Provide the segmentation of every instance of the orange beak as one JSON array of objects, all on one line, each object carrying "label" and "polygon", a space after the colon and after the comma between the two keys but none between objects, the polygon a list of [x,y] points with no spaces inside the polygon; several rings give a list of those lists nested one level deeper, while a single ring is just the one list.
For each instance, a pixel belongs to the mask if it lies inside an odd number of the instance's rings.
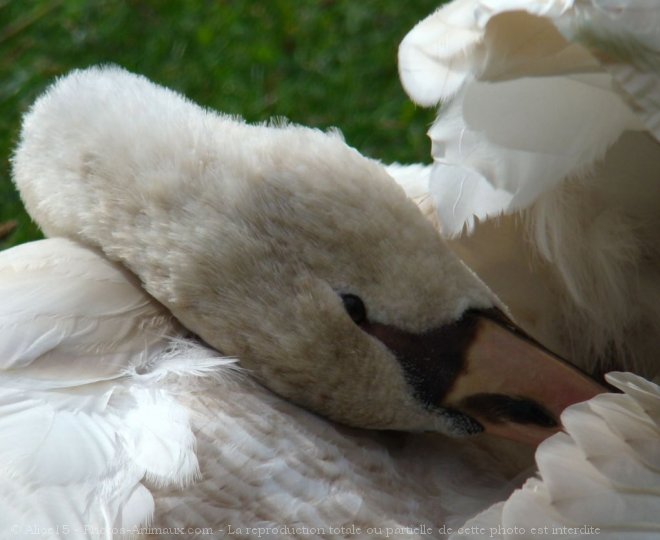
[{"label": "orange beak", "polygon": [[368,322],[361,325],[364,330],[379,340],[395,354],[418,400],[429,410],[438,409],[456,416],[458,428],[452,433],[459,435],[485,431],[494,435],[534,445],[560,430],[560,414],[569,405],[587,400],[607,390],[582,372],[547,350],[526,335],[497,309],[481,311],[467,311],[459,321],[419,334],[413,334],[392,326]]},{"label": "orange beak", "polygon": [[443,402],[445,406],[459,410],[478,420],[488,433],[536,446],[546,438],[560,430],[559,416],[564,409],[572,404],[587,400],[608,390],[577,369],[525,336],[521,336],[512,325],[498,322],[489,318],[479,318],[474,336],[465,356],[463,368]]}]

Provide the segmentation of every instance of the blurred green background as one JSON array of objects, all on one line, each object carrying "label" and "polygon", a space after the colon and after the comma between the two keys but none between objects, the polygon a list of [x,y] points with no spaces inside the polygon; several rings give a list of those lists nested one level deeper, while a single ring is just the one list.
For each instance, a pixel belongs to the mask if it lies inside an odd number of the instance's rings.
[{"label": "blurred green background", "polygon": [[[415,107],[401,90],[396,67],[397,45],[409,29],[441,3],[437,0],[374,0],[164,1],[0,0],[0,250],[41,235],[24,211],[10,180],[10,157],[18,137],[21,116],[53,79],[73,69],[100,63],[115,63],[181,92],[200,104],[258,122],[279,115],[298,123],[323,128],[335,126],[342,130],[348,142],[366,155],[386,161],[414,162],[429,161],[430,149],[425,133],[435,113]],[[12,220],[17,224],[9,234],[1,228]]]}]

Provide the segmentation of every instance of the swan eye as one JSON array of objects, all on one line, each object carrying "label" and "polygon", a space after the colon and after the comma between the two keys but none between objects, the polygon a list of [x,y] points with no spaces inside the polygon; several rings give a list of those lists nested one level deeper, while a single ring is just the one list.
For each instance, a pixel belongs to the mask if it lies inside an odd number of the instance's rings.
[{"label": "swan eye", "polygon": [[353,321],[358,325],[359,325],[367,321],[367,316],[366,307],[360,297],[352,294],[342,294],[341,297],[346,311]]}]

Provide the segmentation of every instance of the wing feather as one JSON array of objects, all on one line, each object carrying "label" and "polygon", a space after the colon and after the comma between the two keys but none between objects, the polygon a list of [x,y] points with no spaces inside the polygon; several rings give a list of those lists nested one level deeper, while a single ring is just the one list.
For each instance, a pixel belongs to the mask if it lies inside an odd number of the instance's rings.
[{"label": "wing feather", "polygon": [[188,410],[176,399],[180,388],[201,375],[215,377],[232,362],[204,349],[187,346],[180,325],[141,289],[135,278],[94,251],[70,241],[56,238],[28,244],[0,253],[0,273],[3,301],[0,308],[0,478],[3,488],[0,497],[0,537],[21,538],[66,535],[71,538],[112,537],[112,527],[135,527],[147,523],[154,511],[153,487],[187,485],[199,475],[194,436],[191,430]]},{"label": "wing feather", "polygon": [[660,10],[644,2],[604,3],[543,2],[531,0],[491,1],[485,0],[456,0],[419,23],[400,44],[399,63],[402,84],[414,101],[427,106],[443,101],[445,105],[430,132],[435,162],[429,187],[436,203],[443,234],[454,236],[473,229],[476,219],[483,220],[529,207],[545,193],[558,186],[560,182],[586,174],[625,131],[653,130],[660,124],[659,39],[649,28],[641,37],[632,35],[633,24],[645,15],[657,21]]}]

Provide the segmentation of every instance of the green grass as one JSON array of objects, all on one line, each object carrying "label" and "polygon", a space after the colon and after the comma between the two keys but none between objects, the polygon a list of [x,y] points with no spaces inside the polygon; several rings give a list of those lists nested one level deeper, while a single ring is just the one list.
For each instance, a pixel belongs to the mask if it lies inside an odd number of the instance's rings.
[{"label": "green grass", "polygon": [[181,92],[198,103],[254,121],[262,121],[275,116],[287,118],[294,122],[322,128],[337,126],[344,132],[347,142],[365,154],[386,161],[429,161],[429,145],[425,134],[434,112],[414,107],[401,89],[396,69],[397,44],[413,25],[436,8],[438,0],[419,0],[409,3],[398,0],[315,0],[166,1],[64,0],[58,1],[0,0],[0,224],[13,218],[19,223],[14,233],[0,242],[0,249],[39,237],[40,232],[25,213],[11,182],[9,160],[18,138],[21,115],[55,78],[73,69],[101,63],[115,63]]}]

